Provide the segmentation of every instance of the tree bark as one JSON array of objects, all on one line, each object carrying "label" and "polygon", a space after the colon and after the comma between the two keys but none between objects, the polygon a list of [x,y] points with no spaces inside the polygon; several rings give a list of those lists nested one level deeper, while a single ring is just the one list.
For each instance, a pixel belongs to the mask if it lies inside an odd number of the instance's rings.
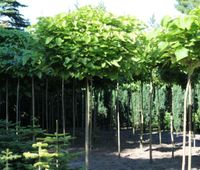
[{"label": "tree bark", "polygon": [[86,170],[90,169],[89,168],[89,121],[90,117],[89,113],[90,109],[89,110],[90,106],[90,98],[89,83],[87,78],[86,80],[86,94],[85,98],[86,96],[85,109],[85,164]]},{"label": "tree bark", "polygon": [[188,140],[189,144],[189,148],[188,163],[188,170],[191,170],[192,160],[192,145],[191,147],[192,138],[191,140],[192,135],[191,137],[192,133],[192,89],[191,82],[191,78],[189,75],[188,82],[189,80],[188,95],[188,108],[189,124],[189,142]]},{"label": "tree bark", "polygon": [[143,125],[144,121],[143,114],[143,82],[141,82],[141,90],[140,88],[141,101],[140,116],[140,148],[142,151],[143,147]]},{"label": "tree bark", "polygon": [[117,82],[116,97],[116,106],[117,120],[117,134],[118,148],[118,157],[120,157],[121,149],[120,134],[120,122],[119,107],[119,83]]},{"label": "tree bark", "polygon": [[65,81],[64,83],[64,78],[62,78],[62,97],[61,95],[62,99],[62,116],[63,130],[63,134],[67,133],[66,132],[66,125],[65,122],[66,124],[65,119],[65,107],[64,94],[64,87],[65,89],[64,85]]},{"label": "tree bark", "polygon": [[190,75],[188,78],[188,79],[186,88],[184,98],[184,112],[183,127],[183,148],[182,163],[182,170],[185,170],[185,158],[186,152],[185,154],[186,140],[186,128],[187,114],[187,100],[189,87],[189,83],[190,77],[189,79]]},{"label": "tree bark", "polygon": [[152,110],[153,104],[152,106],[153,102],[152,99],[153,101],[153,86],[152,82],[150,82],[150,86],[149,97],[149,152],[150,162],[151,164],[153,160],[152,157]]},{"label": "tree bark", "polygon": [[90,104],[90,106],[89,110],[90,108],[89,112],[90,116],[89,121],[89,148],[91,151],[92,147],[92,141],[93,143],[92,139],[92,135],[93,137],[92,132],[92,126],[93,114],[92,110],[93,112],[93,107],[92,109],[93,105],[93,92],[92,85],[93,87],[92,83],[92,79],[89,81],[91,82],[90,89],[90,102],[89,100]]},{"label": "tree bark", "polygon": [[172,158],[174,158],[174,150],[175,146],[174,141],[173,128],[173,114],[171,111],[170,116],[170,133],[171,137],[172,151]]}]

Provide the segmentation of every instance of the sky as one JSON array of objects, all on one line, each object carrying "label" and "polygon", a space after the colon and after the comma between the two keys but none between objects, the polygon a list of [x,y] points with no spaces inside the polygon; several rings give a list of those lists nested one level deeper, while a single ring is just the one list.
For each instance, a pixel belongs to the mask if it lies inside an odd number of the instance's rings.
[{"label": "sky", "polygon": [[18,0],[19,2],[28,6],[28,7],[20,9],[21,13],[33,24],[37,22],[37,18],[41,16],[53,16],[59,13],[64,12],[68,12],[69,10],[73,10],[76,8],[75,5],[78,4],[78,6],[90,5],[97,6],[101,1],[105,6],[107,11],[111,12],[117,15],[130,15],[134,16],[143,21],[147,23],[154,14],[157,23],[161,22],[160,21],[164,16],[169,15],[173,17],[180,15],[180,13],[175,9],[174,5],[176,1],[177,0]]}]

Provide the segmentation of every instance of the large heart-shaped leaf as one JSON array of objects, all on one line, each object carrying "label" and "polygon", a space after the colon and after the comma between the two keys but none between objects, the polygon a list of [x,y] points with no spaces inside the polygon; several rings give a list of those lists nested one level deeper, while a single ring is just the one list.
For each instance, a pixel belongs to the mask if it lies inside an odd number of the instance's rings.
[{"label": "large heart-shaped leaf", "polygon": [[181,48],[179,48],[175,51],[176,61],[179,61],[187,57],[188,57],[189,50],[187,48],[183,47]]}]

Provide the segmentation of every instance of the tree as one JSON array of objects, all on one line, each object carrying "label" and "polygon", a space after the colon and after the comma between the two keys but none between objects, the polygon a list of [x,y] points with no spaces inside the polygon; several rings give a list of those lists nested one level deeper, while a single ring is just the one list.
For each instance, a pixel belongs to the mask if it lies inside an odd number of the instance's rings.
[{"label": "tree", "polygon": [[200,4],[200,0],[176,0],[177,4],[175,4],[176,9],[182,13],[187,14],[193,9],[199,6]]},{"label": "tree", "polygon": [[[135,58],[136,38],[143,26],[139,21],[134,18],[128,17],[116,17],[102,9],[88,7],[84,7],[67,14],[61,14],[54,17],[41,18],[35,28],[35,33],[39,38],[41,42],[46,48],[46,54],[43,59],[44,66],[45,64],[52,68],[54,75],[64,76],[66,79],[70,77],[80,79],[86,79],[86,101],[89,101],[89,79],[95,76],[102,78],[107,78],[113,80],[118,80],[120,76],[126,74],[127,78],[132,76],[132,73],[136,72],[137,64],[136,66]],[[86,168],[88,168],[88,128],[90,123],[89,110],[89,102],[86,102],[86,131],[85,135],[86,141],[85,145],[86,151]]]},{"label": "tree", "polygon": [[181,71],[187,74],[187,82],[184,99],[184,110],[183,133],[183,149],[182,166],[182,170],[186,169],[185,168],[185,155],[186,133],[186,118],[188,112],[189,122],[189,146],[188,165],[188,169],[191,169],[191,136],[192,124],[191,126],[192,121],[191,119],[192,115],[191,110],[192,106],[191,95],[192,95],[191,90],[192,89],[191,84],[191,78],[196,70],[200,65],[199,51],[198,53],[200,40],[198,36],[200,25],[200,17],[199,19],[200,8],[191,11],[189,15],[184,16],[173,19],[169,17],[165,17],[162,22],[162,26],[163,28],[161,36],[162,41],[158,44],[161,51],[164,51],[162,58],[167,62],[171,61],[171,67],[175,66],[175,67],[179,66],[180,70]]},{"label": "tree", "polygon": [[[12,29],[0,28],[0,37],[1,41],[0,45],[0,73],[6,75],[6,118],[7,122],[9,121],[8,102],[8,78],[11,77],[16,78],[18,79],[17,88],[16,111],[16,128],[18,128],[19,122],[19,100],[20,78],[22,78],[26,76],[31,76],[35,75],[37,69],[37,65],[36,64],[40,56],[36,49],[35,48],[35,41],[29,33],[19,30]],[[33,120],[33,124],[35,124],[34,119]],[[34,114],[33,112],[33,117],[35,117]]]},{"label": "tree", "polygon": [[4,25],[2,26],[7,27],[18,28],[18,29],[26,27],[30,24],[29,23],[26,19],[24,19],[22,14],[20,14],[19,9],[21,7],[25,7],[27,6],[23,5],[16,0],[1,0],[0,3],[0,25]]}]

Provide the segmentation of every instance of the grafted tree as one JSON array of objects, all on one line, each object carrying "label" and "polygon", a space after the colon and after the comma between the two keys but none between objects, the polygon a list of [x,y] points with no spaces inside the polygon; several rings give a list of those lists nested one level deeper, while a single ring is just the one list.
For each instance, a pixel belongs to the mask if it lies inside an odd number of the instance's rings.
[{"label": "grafted tree", "polygon": [[89,82],[88,80],[95,76],[102,78],[107,78],[113,80],[118,80],[120,76],[126,74],[127,78],[132,76],[132,74],[137,67],[136,66],[135,58],[136,38],[143,26],[137,19],[130,17],[117,17],[100,8],[83,7],[67,14],[61,14],[54,17],[41,18],[35,28],[35,33],[39,38],[41,42],[46,48],[45,54],[43,60],[44,65],[51,67],[55,75],[61,75],[67,78],[86,79],[86,122],[85,133],[86,169],[88,169],[89,161],[89,127],[90,123],[89,108]]},{"label": "grafted tree", "polygon": [[170,61],[172,67],[180,68],[180,70],[186,74],[188,78],[185,92],[184,103],[184,110],[183,133],[183,149],[182,170],[186,169],[185,168],[185,156],[186,134],[186,118],[188,113],[189,122],[188,120],[189,126],[189,142],[188,140],[189,145],[188,166],[188,170],[192,169],[191,168],[191,140],[192,122],[191,118],[192,116],[191,109],[192,105],[191,96],[192,95],[191,90],[191,79],[194,74],[196,68],[199,68],[200,64],[199,49],[200,38],[198,37],[200,25],[200,17],[199,19],[200,8],[196,9],[191,11],[189,15],[184,16],[173,19],[169,17],[165,17],[162,22],[163,31],[161,35],[162,42],[159,43],[159,46],[162,51],[164,51],[162,58],[169,62]]}]

